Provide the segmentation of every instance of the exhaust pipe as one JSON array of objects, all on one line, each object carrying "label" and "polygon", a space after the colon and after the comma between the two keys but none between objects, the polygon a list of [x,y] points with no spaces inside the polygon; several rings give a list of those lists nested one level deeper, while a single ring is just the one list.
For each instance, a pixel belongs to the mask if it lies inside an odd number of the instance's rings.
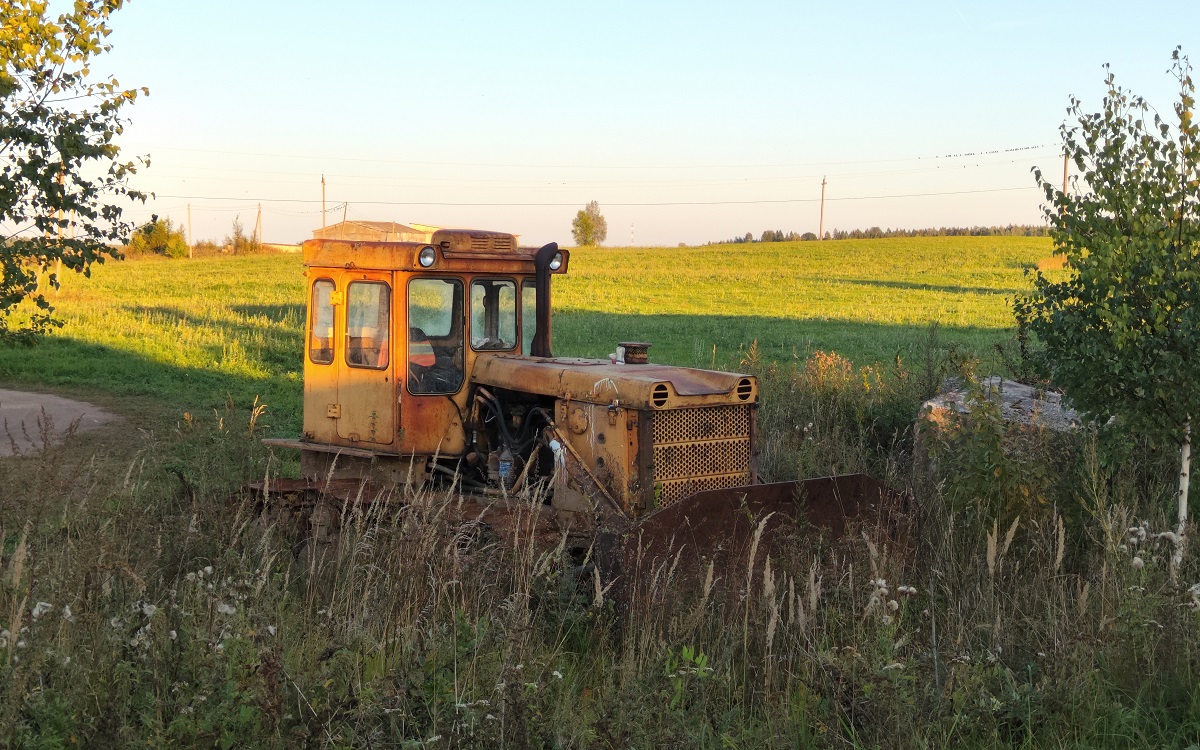
[{"label": "exhaust pipe", "polygon": [[551,295],[550,291],[551,275],[549,264],[558,251],[558,244],[552,242],[539,249],[535,257],[536,281],[536,329],[530,352],[531,356],[548,358],[552,356],[551,351]]}]

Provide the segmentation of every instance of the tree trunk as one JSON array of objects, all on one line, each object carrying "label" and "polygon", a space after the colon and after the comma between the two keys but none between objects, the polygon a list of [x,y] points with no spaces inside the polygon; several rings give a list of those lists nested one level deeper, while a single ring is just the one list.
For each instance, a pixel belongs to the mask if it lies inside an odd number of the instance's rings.
[{"label": "tree trunk", "polygon": [[1178,490],[1178,525],[1176,531],[1176,538],[1175,549],[1172,559],[1172,573],[1177,571],[1183,560],[1185,541],[1185,533],[1188,517],[1188,500],[1190,473],[1191,452],[1190,431],[1190,418],[1185,424],[1185,430],[1180,449],[1181,467]]}]

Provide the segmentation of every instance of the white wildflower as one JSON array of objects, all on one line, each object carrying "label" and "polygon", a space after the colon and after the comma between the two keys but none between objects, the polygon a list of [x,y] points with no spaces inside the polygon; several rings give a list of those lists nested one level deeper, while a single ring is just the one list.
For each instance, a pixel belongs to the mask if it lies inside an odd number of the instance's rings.
[{"label": "white wildflower", "polygon": [[168,633],[170,640],[175,641],[177,638],[177,632],[174,630],[170,630]]},{"label": "white wildflower", "polygon": [[267,630],[268,634],[273,637],[277,634],[277,628],[273,625],[268,625]]},{"label": "white wildflower", "polygon": [[189,582],[195,582],[197,579],[197,574],[194,572],[188,572],[184,578]]},{"label": "white wildflower", "polygon": [[67,656],[63,658],[62,662],[61,662],[63,666],[69,666],[71,662],[71,656]]},{"label": "white wildflower", "polygon": [[223,653],[224,649],[223,643],[217,643],[213,646],[213,650],[217,653]]},{"label": "white wildflower", "polygon": [[207,576],[211,576],[213,573],[213,567],[211,565],[207,566],[202,569],[202,573]]},{"label": "white wildflower", "polygon": [[225,615],[232,615],[236,613],[236,607],[230,605],[223,602],[219,602],[216,608],[219,613]]},{"label": "white wildflower", "polygon": [[897,589],[898,593],[908,596],[914,596],[919,592],[915,587],[908,585],[900,585]]},{"label": "white wildflower", "polygon": [[493,715],[489,713],[485,715],[485,720],[490,721],[497,721],[497,718]]},{"label": "white wildflower", "polygon": [[904,669],[905,664],[898,662],[893,662],[884,667],[883,666],[883,671],[887,671],[900,670]]},{"label": "white wildflower", "polygon": [[1131,562],[1132,567],[1136,570],[1140,570],[1144,567],[1145,563],[1140,556],[1134,556]]},{"label": "white wildflower", "polygon": [[1200,611],[1200,583],[1195,583],[1187,591],[1190,598],[1188,602],[1186,602],[1184,606],[1186,606],[1194,611]]},{"label": "white wildflower", "polygon": [[425,740],[425,743],[432,743],[440,741],[443,737],[439,734],[430,737]]},{"label": "white wildflower", "polygon": [[11,633],[6,629],[2,629],[0,632],[0,648],[7,648],[9,641],[11,637]]},{"label": "white wildflower", "polygon": [[190,706],[185,706],[180,709],[180,715],[191,715],[194,711],[194,707],[189,705]]},{"label": "white wildflower", "polygon": [[39,601],[31,611],[31,616],[34,621],[36,621],[53,609],[53,605],[47,602]]},{"label": "white wildflower", "polygon": [[563,677],[562,673],[557,670],[556,670],[552,672],[553,676],[558,679],[562,681]]},{"label": "white wildflower", "polygon": [[899,607],[899,603],[895,600],[889,600],[887,603],[887,609],[892,612],[898,611]]},{"label": "white wildflower", "polygon": [[16,642],[16,648],[20,649],[24,649],[26,646],[26,642],[22,639],[21,639]]},{"label": "white wildflower", "polygon": [[523,665],[524,664],[520,663],[515,666],[515,670],[518,671],[522,671],[523,669]]},{"label": "white wildflower", "polygon": [[889,615],[882,615],[881,620],[882,624],[886,625],[890,625],[892,622],[892,617]]},{"label": "white wildflower", "polygon": [[61,615],[63,619],[69,622],[73,622],[74,620],[73,614],[71,609],[69,605],[65,605],[62,609]]},{"label": "white wildflower", "polygon": [[148,603],[142,605],[141,610],[142,614],[146,617],[152,617],[158,610],[158,606]]},{"label": "white wildflower", "polygon": [[120,629],[123,625],[123,620],[120,618],[115,616],[109,619],[109,623],[110,627],[114,629]]}]

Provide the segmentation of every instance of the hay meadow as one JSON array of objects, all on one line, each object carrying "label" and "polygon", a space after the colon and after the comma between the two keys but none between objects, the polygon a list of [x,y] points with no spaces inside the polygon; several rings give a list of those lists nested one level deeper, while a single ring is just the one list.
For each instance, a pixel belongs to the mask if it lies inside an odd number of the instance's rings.
[{"label": "hay meadow", "polygon": [[[395,488],[397,503],[359,511],[321,555],[295,556],[293,539],[259,522],[238,489],[245,480],[295,469],[260,445],[262,436],[295,436],[300,424],[303,281],[296,256],[127,261],[98,268],[90,280],[70,278],[56,299],[65,326],[35,348],[0,350],[0,385],[81,396],[114,410],[123,420],[36,453],[0,460],[0,747],[643,748],[1191,747],[1200,745],[1200,570],[1194,546],[1180,571],[1168,572],[1167,518],[1176,456],[1125,431],[1088,426],[1064,435],[1007,426],[976,383],[979,375],[1022,371],[1008,300],[1029,282],[1024,272],[1052,254],[1044,238],[917,238],[688,248],[579,249],[555,294],[555,353],[601,356],[623,339],[651,340],[656,361],[750,371],[762,378],[761,461],[770,480],[864,471],[909,494],[909,535],[901,541],[866,520],[841,540],[801,526],[754,568],[711,570],[704,581],[685,580],[666,562],[626,607],[585,579],[563,551],[464,531],[453,523],[459,498],[430,488]],[[969,384],[977,407],[916,448],[913,425],[919,404],[952,375]]]}]

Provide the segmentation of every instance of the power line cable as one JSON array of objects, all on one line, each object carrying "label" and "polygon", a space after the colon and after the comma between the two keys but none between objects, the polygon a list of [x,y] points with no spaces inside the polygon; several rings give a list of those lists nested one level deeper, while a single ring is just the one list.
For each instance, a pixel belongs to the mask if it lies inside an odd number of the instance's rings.
[{"label": "power line cable", "polygon": [[[348,202],[358,205],[460,207],[575,207],[579,202],[466,202],[354,200],[353,200]],[[605,206],[620,207],[695,206],[777,204],[820,202],[821,198],[703,201],[621,202],[604,202]],[[852,201],[944,196],[1034,190],[1041,190],[1036,186],[992,188],[970,190],[860,196],[830,197],[826,201]],[[162,195],[155,198],[173,199],[292,203],[320,203],[320,199],[246,198],[203,196]]]},{"label": "power line cable", "polygon": [[833,166],[847,164],[863,164],[963,158],[1038,150],[1060,144],[1040,144],[1017,147],[985,149],[981,150],[887,159],[853,160],[772,164],[698,164],[676,165],[560,164],[520,164],[473,162],[447,162],[319,155],[242,151],[234,151],[167,146],[159,147],[163,150],[272,158],[378,163],[437,166],[458,166],[498,168],[577,169],[716,169],[739,168],[787,168],[805,166]]}]

